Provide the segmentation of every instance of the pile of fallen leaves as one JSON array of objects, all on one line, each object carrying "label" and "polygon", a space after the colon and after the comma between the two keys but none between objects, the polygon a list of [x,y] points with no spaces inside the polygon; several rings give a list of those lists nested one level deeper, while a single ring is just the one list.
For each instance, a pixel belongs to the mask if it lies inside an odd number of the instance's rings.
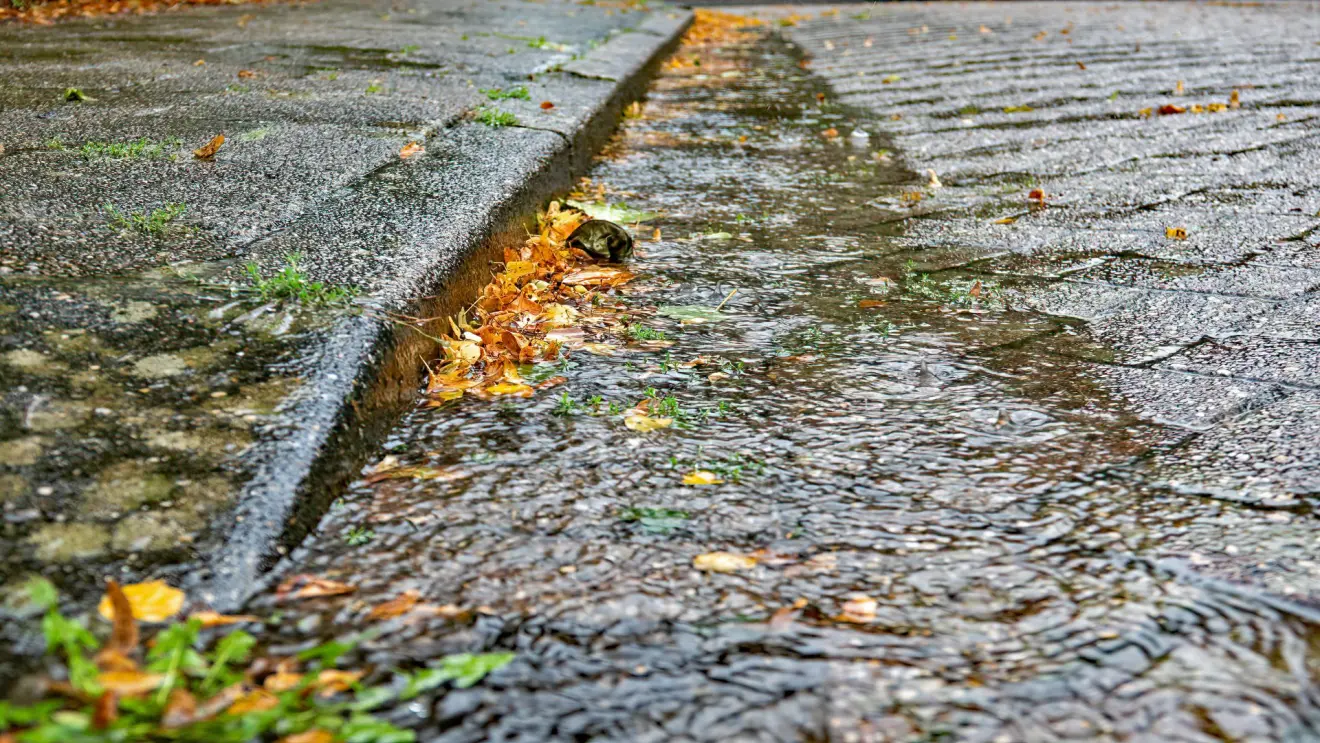
[{"label": "pile of fallen leaves", "polygon": [[441,339],[443,358],[430,375],[427,394],[438,404],[470,394],[480,397],[509,396],[530,397],[535,390],[564,382],[562,376],[545,379],[534,387],[526,381],[519,367],[558,360],[565,348],[602,349],[587,341],[587,326],[614,326],[619,321],[597,308],[599,292],[627,283],[634,275],[619,267],[595,264],[585,253],[565,246],[570,233],[589,218],[583,211],[562,208],[556,201],[539,218],[539,233],[531,236],[521,247],[506,250],[504,268],[492,278],[471,311],[450,319],[450,333]]},{"label": "pile of fallen leaves", "polygon": [[756,38],[756,34],[747,29],[762,25],[762,20],[719,11],[704,9],[696,9],[693,23],[683,38],[683,46],[720,46],[732,44],[744,43]]},{"label": "pile of fallen leaves", "polygon": [[[54,586],[36,578],[27,587],[30,601],[44,612],[41,625],[49,654],[58,660],[51,678],[42,679],[25,693],[32,699],[0,701],[0,743],[171,741],[194,743],[244,743],[277,740],[281,743],[409,743],[416,735],[368,714],[374,708],[409,698],[451,682],[462,689],[514,659],[511,653],[465,654],[444,657],[439,665],[410,673],[396,673],[386,685],[363,687],[366,671],[337,669],[339,659],[354,648],[353,642],[333,641],[303,651],[294,656],[275,658],[256,653],[258,638],[231,625],[262,621],[257,617],[198,612],[177,620],[186,600],[183,593],[161,581],[122,586],[110,580],[98,613],[110,623],[108,630],[62,615]],[[298,575],[285,591],[293,599],[336,595],[353,591],[351,586]],[[390,619],[417,608],[416,596],[406,595],[373,609],[370,620]],[[139,623],[166,624],[145,640]],[[222,625],[229,631],[206,632]]]},{"label": "pile of fallen leaves", "polygon": [[210,5],[227,5],[242,2],[260,2],[264,0],[32,0],[16,3],[10,0],[8,4],[0,4],[0,21],[15,20],[40,24],[49,24],[58,20],[82,17],[91,17],[131,13],[142,14],[162,11],[183,5],[201,4]]}]

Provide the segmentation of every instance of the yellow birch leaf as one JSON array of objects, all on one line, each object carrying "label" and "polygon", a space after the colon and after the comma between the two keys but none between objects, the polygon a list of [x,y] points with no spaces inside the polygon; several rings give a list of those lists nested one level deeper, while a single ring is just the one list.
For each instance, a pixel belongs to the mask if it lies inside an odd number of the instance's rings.
[{"label": "yellow birch leaf", "polygon": [[486,392],[492,395],[499,396],[504,396],[531,397],[533,394],[533,389],[530,385],[505,382],[500,382],[486,388]]},{"label": "yellow birch leaf", "polygon": [[672,418],[653,417],[643,414],[632,414],[626,416],[624,420],[625,426],[631,430],[642,432],[648,432],[671,426],[673,422]]},{"label": "yellow birch leaf", "polygon": [[[162,622],[178,613],[182,608],[185,596],[182,591],[171,587],[162,580],[125,585],[122,590],[136,619],[147,622]],[[114,613],[110,598],[106,595],[99,604],[98,611],[105,619],[113,621]]]},{"label": "yellow birch leaf", "polygon": [[723,483],[724,481],[718,477],[714,472],[698,470],[687,474],[683,479],[683,484],[696,486],[705,485],[711,485]]}]

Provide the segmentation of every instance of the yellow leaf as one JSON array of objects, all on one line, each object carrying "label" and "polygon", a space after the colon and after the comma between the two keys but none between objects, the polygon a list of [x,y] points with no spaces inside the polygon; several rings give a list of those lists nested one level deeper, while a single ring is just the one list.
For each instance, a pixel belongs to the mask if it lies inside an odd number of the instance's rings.
[{"label": "yellow leaf", "polygon": [[853,596],[842,605],[842,612],[835,620],[853,623],[868,623],[876,618],[878,603],[874,598],[858,594]]},{"label": "yellow leaf", "polygon": [[582,345],[583,350],[595,355],[606,356],[614,356],[616,352],[617,347],[607,343],[595,342],[587,342]]},{"label": "yellow leaf", "polygon": [[486,388],[486,392],[492,395],[499,396],[514,396],[527,398],[533,396],[533,389],[530,385],[504,382],[501,382]]},{"label": "yellow leaf", "polygon": [[214,157],[226,140],[224,134],[218,134],[205,145],[193,151],[196,159],[209,159]]},{"label": "yellow leaf", "polygon": [[556,303],[545,305],[543,316],[548,327],[555,328],[572,326],[576,321],[579,314],[575,309],[566,305]]},{"label": "yellow leaf", "polygon": [[225,711],[230,715],[242,715],[250,712],[265,711],[278,706],[279,698],[274,694],[263,689],[257,689],[247,693],[236,701]]},{"label": "yellow leaf", "polygon": [[324,730],[314,729],[300,733],[289,735],[278,740],[277,743],[333,743],[335,739],[332,733]]},{"label": "yellow leaf", "polygon": [[416,141],[410,142],[401,149],[399,153],[400,158],[405,160],[417,155],[425,152],[425,148]]},{"label": "yellow leaf", "polygon": [[1010,216],[995,220],[992,224],[1005,225],[1014,223],[1018,218]]},{"label": "yellow leaf", "polygon": [[139,671],[109,671],[98,674],[97,680],[102,688],[121,697],[135,696],[147,693],[159,687],[164,680],[164,675],[147,673]]},{"label": "yellow leaf", "polygon": [[728,552],[714,552],[699,555],[693,559],[693,567],[704,572],[730,573],[753,568],[757,563],[756,559],[752,557]]},{"label": "yellow leaf", "polygon": [[1187,237],[1187,232],[1185,228],[1181,227],[1166,227],[1166,237],[1170,239],[1181,240],[1185,240]]},{"label": "yellow leaf", "polygon": [[[178,613],[182,608],[185,596],[182,591],[171,587],[162,580],[125,585],[122,590],[136,619],[147,622],[162,622]],[[106,595],[99,604],[98,611],[105,619],[113,621],[114,613],[110,598]]]},{"label": "yellow leaf", "polygon": [[511,279],[516,280],[521,277],[534,273],[536,269],[535,263],[531,261],[523,261],[510,261],[505,264],[505,269],[504,273]]},{"label": "yellow leaf", "polygon": [[724,481],[718,477],[714,472],[698,470],[687,474],[683,479],[683,484],[688,485],[710,485],[723,483]]},{"label": "yellow leaf", "polygon": [[671,426],[673,422],[673,418],[652,417],[648,415],[639,413],[635,414],[627,415],[624,420],[625,426],[631,430],[642,432],[647,432]]}]

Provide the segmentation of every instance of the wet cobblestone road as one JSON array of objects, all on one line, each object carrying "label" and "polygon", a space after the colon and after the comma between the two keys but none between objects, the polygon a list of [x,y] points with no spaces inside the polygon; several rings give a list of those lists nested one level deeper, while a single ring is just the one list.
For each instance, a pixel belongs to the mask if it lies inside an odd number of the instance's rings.
[{"label": "wet cobblestone road", "polygon": [[[361,480],[283,569],[354,583],[356,594],[283,605],[271,594],[249,608],[288,617],[264,638],[278,654],[341,635],[361,636],[355,662],[387,667],[464,651],[513,650],[518,658],[476,687],[418,700],[394,715],[430,740],[1304,741],[1320,736],[1316,689],[1315,438],[1314,348],[1316,184],[1313,88],[1317,17],[1269,9],[1125,6],[1115,17],[1099,6],[852,7],[780,27],[796,48],[761,27],[740,43],[685,45],[591,177],[615,200],[659,213],[660,239],[641,242],[624,303],[643,332],[612,357],[577,353],[545,372],[569,379],[556,390],[514,402],[465,401],[413,413],[372,463],[418,468],[414,478]],[[626,408],[648,395],[674,398],[681,426],[643,434],[627,429],[609,404]],[[1240,84],[1242,109],[1141,118],[1139,110],[1168,103],[1181,76],[1186,102],[1224,100]],[[408,590],[456,610],[368,622],[369,609]],[[694,570],[694,557],[719,550],[755,557],[756,566],[725,574]],[[719,315],[684,325],[674,307],[714,307],[736,290]],[[718,473],[718,485],[683,485],[695,468]],[[1231,19],[1266,18],[1272,31]]]}]

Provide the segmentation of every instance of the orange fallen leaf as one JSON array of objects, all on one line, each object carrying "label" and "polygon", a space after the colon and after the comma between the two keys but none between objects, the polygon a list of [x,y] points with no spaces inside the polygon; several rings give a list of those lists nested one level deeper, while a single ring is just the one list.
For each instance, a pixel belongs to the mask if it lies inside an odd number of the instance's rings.
[{"label": "orange fallen leaf", "polygon": [[[178,613],[182,608],[185,598],[183,592],[170,586],[163,581],[158,580],[141,583],[125,585],[121,589],[136,620],[148,622],[162,622]],[[100,602],[98,610],[102,617],[113,622],[115,615],[115,608],[108,594]]]},{"label": "orange fallen leaf", "polygon": [[335,738],[333,734],[327,731],[318,729],[314,729],[300,733],[289,735],[279,739],[276,743],[334,743]]},{"label": "orange fallen leaf", "polygon": [[218,134],[205,145],[192,151],[196,159],[209,159],[214,157],[226,140],[224,134]]},{"label": "orange fallen leaf", "polygon": [[347,671],[330,669],[320,671],[317,676],[314,685],[318,688],[317,697],[326,698],[338,693],[348,690],[358,683],[365,674],[365,671]]},{"label": "orange fallen leaf", "polygon": [[1076,63],[1080,70],[1084,71],[1087,69],[1086,65],[1082,62],[1081,61],[1077,61],[1077,63]]},{"label": "orange fallen leaf", "polygon": [[414,156],[425,152],[425,148],[419,142],[411,141],[400,150],[399,155],[401,159],[406,160]]},{"label": "orange fallen leaf", "polygon": [[859,308],[866,309],[885,306],[887,302],[876,300],[867,299],[859,301],[858,306]]},{"label": "orange fallen leaf", "polygon": [[250,79],[254,78],[258,75],[255,71],[248,69],[243,69],[238,71],[237,76],[241,79]]},{"label": "orange fallen leaf", "polygon": [[250,622],[260,622],[260,618],[254,615],[225,615],[212,611],[198,611],[189,615],[189,619],[199,621],[204,628]]},{"label": "orange fallen leaf", "polygon": [[1012,224],[1017,221],[1017,217],[1010,216],[1008,217],[1001,218],[993,221],[993,224],[1002,225]]},{"label": "orange fallen leaf", "polygon": [[757,562],[756,558],[744,555],[728,552],[712,552],[696,556],[693,560],[693,568],[705,572],[728,573],[751,569],[756,566]]},{"label": "orange fallen leaf", "polygon": [[977,279],[968,291],[968,295],[975,298],[979,298],[983,292],[982,282]]},{"label": "orange fallen leaf", "polygon": [[1240,108],[1240,95],[1239,91],[1235,89],[1230,94],[1228,106],[1231,109],[1236,109]]},{"label": "orange fallen leaf", "polygon": [[539,107],[543,110],[549,110],[554,108],[556,105],[549,101],[542,101]]},{"label": "orange fallen leaf", "polygon": [[164,682],[165,678],[163,674],[146,673],[139,671],[110,671],[98,674],[97,682],[105,691],[112,692],[120,697],[129,697],[138,696],[156,689]]},{"label": "orange fallen leaf", "polygon": [[262,686],[267,692],[277,693],[286,691],[296,688],[303,682],[304,674],[288,671],[278,671],[267,676],[263,681]]},{"label": "orange fallen leaf", "polygon": [[1158,114],[1163,115],[1181,114],[1187,112],[1184,107],[1172,104],[1165,104],[1157,110]]},{"label": "orange fallen leaf", "polygon": [[820,131],[820,136],[827,139],[831,139],[835,138],[839,136],[839,131],[835,128],[832,127],[821,132]]},{"label": "orange fallen leaf", "polygon": [[420,592],[410,589],[397,597],[373,608],[366,617],[370,621],[386,620],[397,617],[406,613],[418,604],[420,600]]},{"label": "orange fallen leaf", "polygon": [[1046,196],[1045,192],[1041,189],[1032,189],[1028,195],[1028,200],[1043,206],[1045,204]]},{"label": "orange fallen leaf", "polygon": [[256,689],[248,692],[241,696],[225,711],[230,715],[239,715],[272,709],[279,705],[279,698],[274,694],[263,689]]}]

